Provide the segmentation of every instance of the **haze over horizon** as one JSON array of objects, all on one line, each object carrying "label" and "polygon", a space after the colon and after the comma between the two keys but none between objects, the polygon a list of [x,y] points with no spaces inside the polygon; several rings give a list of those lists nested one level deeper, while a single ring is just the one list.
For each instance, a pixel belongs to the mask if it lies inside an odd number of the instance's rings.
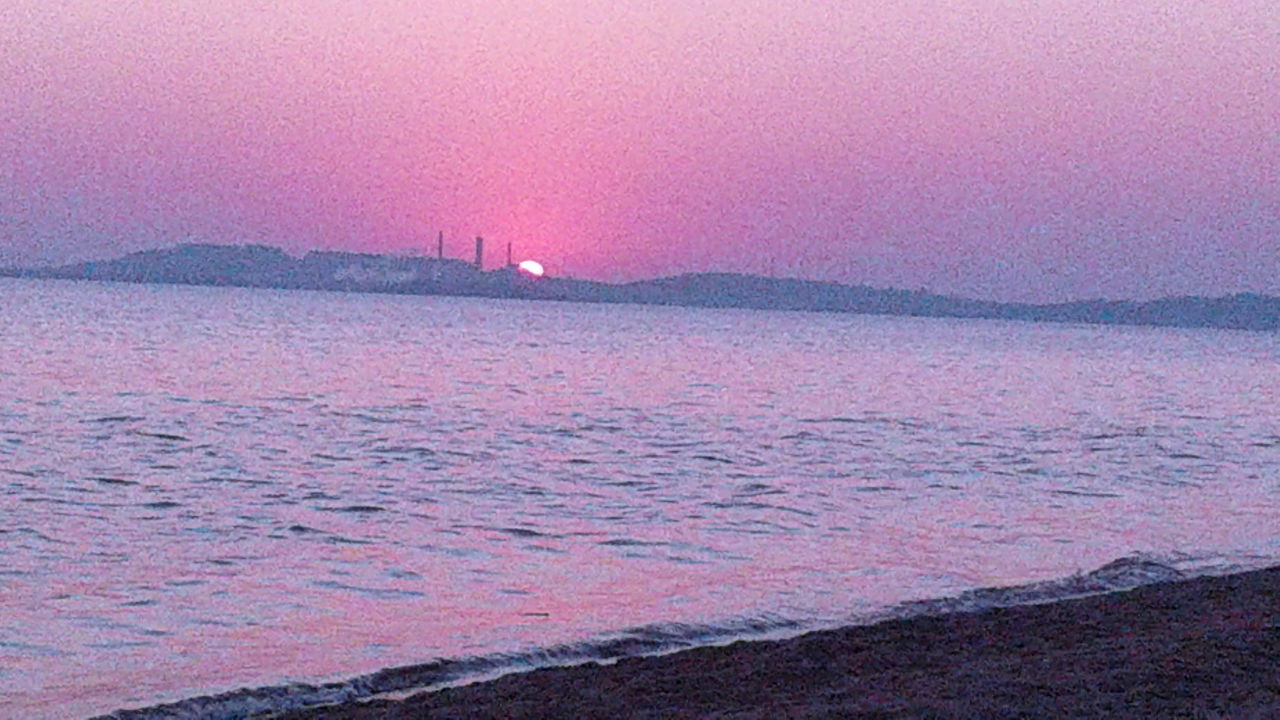
[{"label": "haze over horizon", "polygon": [[437,230],[446,232],[451,257],[468,257],[470,236],[485,235],[494,259],[508,241],[556,274],[616,282],[699,271],[739,272],[917,289],[983,299],[1034,301],[1280,292],[1280,13],[1271,0],[1147,2],[954,0],[902,2],[891,8],[840,2],[521,0],[432,3],[386,0],[126,4],[95,0],[10,0],[0,13],[0,265],[69,262],[194,241],[385,253],[434,249]]}]

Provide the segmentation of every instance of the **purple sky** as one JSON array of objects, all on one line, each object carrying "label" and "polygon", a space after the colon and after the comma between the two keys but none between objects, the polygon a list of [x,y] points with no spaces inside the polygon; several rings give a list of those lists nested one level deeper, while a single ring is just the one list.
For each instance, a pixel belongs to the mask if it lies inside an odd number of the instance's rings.
[{"label": "purple sky", "polygon": [[445,230],[451,254],[463,257],[474,234],[543,262],[550,272],[615,281],[710,269],[914,288],[986,298],[1030,300],[1280,291],[1280,5],[1273,0],[903,0],[889,4],[843,0],[439,0],[156,0],[7,0],[0,8],[0,264],[69,261],[191,241],[386,252],[433,248],[436,231]]}]

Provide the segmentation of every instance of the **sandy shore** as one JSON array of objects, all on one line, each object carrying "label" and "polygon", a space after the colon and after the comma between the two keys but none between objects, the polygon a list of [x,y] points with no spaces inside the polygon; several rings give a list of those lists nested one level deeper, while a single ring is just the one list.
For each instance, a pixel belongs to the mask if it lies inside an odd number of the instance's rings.
[{"label": "sandy shore", "polygon": [[547,669],[420,695],[401,701],[376,701],[280,714],[286,720],[389,720],[462,718],[1094,718],[1280,718],[1280,567],[1235,575],[1148,586],[1125,592],[1042,605],[906,620],[813,633],[786,641],[746,641],[723,647],[695,649],[661,657],[627,659],[616,664]]}]

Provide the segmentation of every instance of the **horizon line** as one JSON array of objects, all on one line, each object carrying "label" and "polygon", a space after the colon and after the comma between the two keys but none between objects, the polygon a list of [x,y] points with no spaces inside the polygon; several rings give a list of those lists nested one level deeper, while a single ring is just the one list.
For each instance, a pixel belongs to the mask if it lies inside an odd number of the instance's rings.
[{"label": "horizon line", "polygon": [[[694,270],[622,282],[547,273],[543,280],[561,280],[619,287],[687,277],[716,275],[798,282],[886,292],[899,292],[948,299],[1005,306],[1041,308],[1096,303],[1149,303],[1185,299],[1217,300],[1246,297],[1255,297],[1280,300],[1280,296],[1248,290],[1224,291],[1218,295],[1190,294],[1155,296],[1148,299],[1096,297],[1049,301],[1011,301],[979,298],[933,291],[929,289],[885,286],[792,276],[730,271],[712,270]],[[284,247],[259,242],[227,243],[208,241],[178,243],[134,250],[105,259],[80,259],[56,264],[18,265],[0,266],[0,271],[32,271],[53,270],[79,264],[118,261],[134,255],[180,249],[184,247],[258,248],[279,252],[291,258],[300,259],[312,254],[343,254],[383,258],[410,259],[436,262],[449,261],[476,268],[475,262],[456,257],[440,256],[425,249],[410,248],[379,252],[338,249],[314,248],[298,253]],[[489,270],[477,268],[478,272],[489,273],[502,271],[515,265],[502,265]]]}]

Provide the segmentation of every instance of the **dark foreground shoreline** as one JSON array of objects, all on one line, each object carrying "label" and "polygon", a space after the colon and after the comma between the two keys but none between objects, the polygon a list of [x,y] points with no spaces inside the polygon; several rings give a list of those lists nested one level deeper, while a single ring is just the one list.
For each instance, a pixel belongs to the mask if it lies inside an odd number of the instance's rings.
[{"label": "dark foreground shoreline", "polygon": [[400,701],[382,700],[293,711],[270,716],[282,720],[370,720],[522,718],[1138,718],[1280,718],[1280,567],[1232,575],[1150,585],[1128,591],[1046,604],[901,620],[813,633],[782,641],[745,641],[655,657],[625,659],[609,666],[594,664],[538,670],[465,686],[420,694]]}]

